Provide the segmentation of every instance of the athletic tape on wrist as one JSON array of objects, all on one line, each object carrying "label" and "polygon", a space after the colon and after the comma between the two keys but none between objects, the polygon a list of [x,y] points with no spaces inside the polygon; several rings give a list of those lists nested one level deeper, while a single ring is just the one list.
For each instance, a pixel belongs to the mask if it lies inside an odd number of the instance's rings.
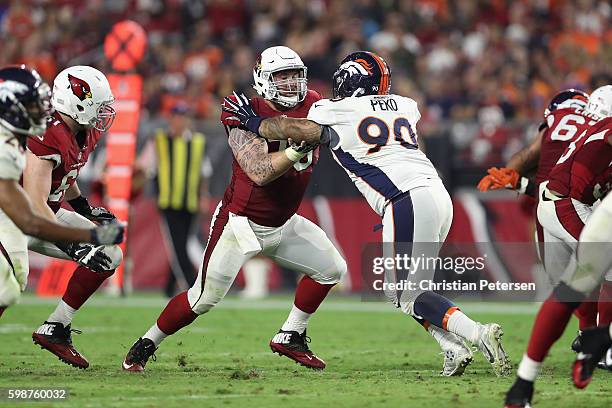
[{"label": "athletic tape on wrist", "polygon": [[303,158],[307,153],[301,153],[297,151],[291,147],[288,148],[284,150],[285,154],[288,158],[290,160],[293,162],[296,162]]}]

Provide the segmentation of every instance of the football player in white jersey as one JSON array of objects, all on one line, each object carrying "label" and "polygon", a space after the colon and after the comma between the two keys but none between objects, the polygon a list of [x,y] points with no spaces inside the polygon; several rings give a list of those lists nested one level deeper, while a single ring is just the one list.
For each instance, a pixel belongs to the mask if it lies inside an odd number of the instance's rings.
[{"label": "football player in white jersey", "polygon": [[[259,117],[253,112],[245,95],[237,96],[237,102],[225,98],[226,109],[235,115],[246,129],[267,139],[286,139],[299,144],[298,149],[307,149],[319,143],[329,146],[336,161],[342,166],[373,209],[383,218],[383,242],[393,243],[384,247],[387,252],[397,253],[398,247],[407,248],[413,258],[424,255],[436,257],[440,246],[444,241],[452,223],[452,201],[434,167],[424,153],[418,149],[416,127],[420,114],[416,102],[412,99],[389,93],[391,73],[387,63],[375,53],[362,51],[350,54],[343,60],[333,76],[334,99],[324,99],[313,104],[306,119],[293,119],[284,117],[268,118]],[[483,324],[473,321],[449,300],[431,291],[407,290],[388,292],[395,305],[420,322],[439,343],[445,354],[443,375],[461,375],[472,359],[471,351],[464,341],[477,345],[494,369],[496,375],[506,375],[510,370],[510,363],[501,343],[502,330],[498,324]],[[433,270],[412,268],[410,272],[415,280],[433,279]],[[387,282],[397,282],[400,271],[390,270],[385,273]]]},{"label": "football player in white jersey", "polygon": [[46,121],[50,111],[50,88],[40,77],[36,71],[21,66],[0,69],[0,317],[6,308],[18,300],[27,283],[27,234],[47,241],[71,243],[88,242],[98,245],[120,243],[123,239],[124,227],[118,223],[88,229],[68,227],[48,220],[36,214],[28,197],[19,183],[26,162],[25,153],[27,136],[42,134],[46,127]]}]

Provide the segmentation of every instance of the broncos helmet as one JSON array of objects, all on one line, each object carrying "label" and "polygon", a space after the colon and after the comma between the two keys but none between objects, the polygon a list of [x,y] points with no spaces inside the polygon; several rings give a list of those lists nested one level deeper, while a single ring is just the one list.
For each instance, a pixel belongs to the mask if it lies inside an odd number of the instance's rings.
[{"label": "broncos helmet", "polygon": [[544,118],[547,118],[551,113],[557,109],[565,108],[570,107],[586,107],[589,99],[589,95],[585,92],[577,89],[567,89],[560,92],[553,97],[550,102],[544,113]]},{"label": "broncos helmet", "polygon": [[36,71],[22,65],[7,67],[0,70],[0,127],[4,127],[10,132],[16,135],[29,135],[42,134],[46,128],[46,120],[51,110],[51,93],[49,85],[43,81]]},{"label": "broncos helmet", "polygon": [[340,65],[333,76],[333,97],[337,98],[368,95],[386,95],[390,92],[391,71],[385,60],[373,52],[363,51],[359,51],[350,54],[341,61]]}]

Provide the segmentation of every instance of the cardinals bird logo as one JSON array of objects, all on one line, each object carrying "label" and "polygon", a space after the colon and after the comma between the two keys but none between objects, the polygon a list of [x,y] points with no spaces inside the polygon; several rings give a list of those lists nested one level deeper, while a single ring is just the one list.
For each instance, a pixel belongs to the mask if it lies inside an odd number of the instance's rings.
[{"label": "cardinals bird logo", "polygon": [[89,86],[87,82],[70,74],[68,74],[68,77],[70,84],[71,89],[74,95],[82,101],[88,98],[92,98],[92,94]]}]

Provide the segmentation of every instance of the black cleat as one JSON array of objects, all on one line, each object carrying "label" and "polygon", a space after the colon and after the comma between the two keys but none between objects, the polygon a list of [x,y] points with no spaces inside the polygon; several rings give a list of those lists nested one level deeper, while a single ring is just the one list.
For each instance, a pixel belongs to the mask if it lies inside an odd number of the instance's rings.
[{"label": "black cleat", "polygon": [[138,340],[130,349],[122,364],[123,371],[140,372],[144,371],[147,361],[151,356],[153,361],[156,361],[156,357],[154,353],[157,349],[152,341],[146,338],[139,338]]},{"label": "black cleat", "polygon": [[527,381],[517,377],[515,382],[507,393],[505,401],[504,408],[531,408],[531,401],[533,396],[534,388],[533,382]]},{"label": "black cleat", "polygon": [[576,337],[573,341],[571,345],[571,348],[575,353],[579,353],[582,349],[582,330],[579,330]]},{"label": "black cleat", "polygon": [[572,371],[573,382],[576,387],[581,389],[586,387],[590,383],[595,369],[612,344],[612,340],[610,336],[609,326],[598,327],[585,330],[582,334],[582,347],[575,360]]}]

